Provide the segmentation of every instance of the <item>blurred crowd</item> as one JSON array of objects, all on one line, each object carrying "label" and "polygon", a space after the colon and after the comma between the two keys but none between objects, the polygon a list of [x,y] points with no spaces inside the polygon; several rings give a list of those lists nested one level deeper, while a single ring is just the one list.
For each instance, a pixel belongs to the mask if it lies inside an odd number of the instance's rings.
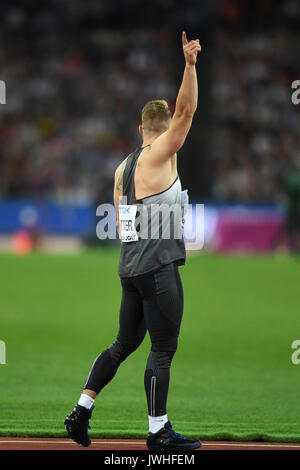
[{"label": "blurred crowd", "polygon": [[[223,21],[216,33],[211,95],[212,99],[212,136],[211,153],[215,173],[212,183],[212,199],[222,201],[263,202],[279,202],[284,199],[286,179],[292,171],[300,171],[300,107],[292,104],[292,82],[300,78],[300,64],[298,58],[300,47],[299,25],[300,21],[300,3],[294,0],[284,2],[261,2],[259,13],[254,9],[254,16],[250,25],[248,11],[242,8],[244,1],[228,1],[222,8]],[[267,18],[261,18],[265,12]]]},{"label": "blurred crowd", "polygon": [[[200,105],[197,118],[211,122],[208,149],[201,148],[203,167],[210,168],[208,198],[218,201],[281,201],[284,190],[284,180],[290,170],[300,171],[300,106],[292,105],[292,81],[300,79],[299,46],[300,3],[296,0],[279,0],[275,3],[267,0],[213,0],[201,3],[194,0],[184,2],[152,0],[151,6],[145,4],[142,11],[138,0],[104,2],[88,0],[51,0],[47,2],[2,0],[0,6],[1,21],[0,38],[0,79],[5,81],[7,88],[7,103],[0,106],[0,198],[15,197],[29,197],[50,198],[60,202],[100,202],[112,199],[112,180],[115,169],[124,157],[141,143],[138,128],[141,110],[146,101],[156,98],[165,98],[173,111],[183,63],[174,45],[172,28],[187,26],[197,32],[201,20],[211,27],[211,41],[205,45],[205,54],[209,54],[211,69],[199,70],[199,77],[210,74],[209,104],[205,110]],[[113,27],[105,18],[127,24],[126,28]],[[212,6],[218,5],[218,15],[207,17]],[[141,27],[139,16],[141,12],[149,27]]]},{"label": "blurred crowd", "polygon": [[5,81],[7,89],[6,105],[1,107],[0,122],[0,199],[11,196],[49,198],[62,202],[83,203],[89,201],[99,202],[112,199],[112,183],[114,172],[123,158],[140,144],[138,127],[142,106],[155,96],[166,99],[172,107],[176,94],[171,72],[172,50],[169,45],[170,37],[166,29],[145,30],[140,28],[120,30],[99,25],[93,18],[101,18],[109,6],[104,2],[88,2],[62,0],[56,9],[43,7],[30,9],[25,3],[12,7],[7,2],[1,3],[0,60],[1,80]]}]

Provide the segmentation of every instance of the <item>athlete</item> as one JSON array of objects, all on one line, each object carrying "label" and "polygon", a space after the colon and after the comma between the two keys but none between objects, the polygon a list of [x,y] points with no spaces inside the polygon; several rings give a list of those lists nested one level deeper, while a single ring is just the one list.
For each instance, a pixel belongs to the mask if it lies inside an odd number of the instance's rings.
[{"label": "athlete", "polygon": [[[198,449],[202,443],[198,440],[189,440],[174,431],[167,415],[167,400],[171,362],[176,351],[183,310],[183,291],[178,266],[185,264],[185,247],[182,235],[182,211],[174,211],[170,220],[174,229],[180,222],[181,232],[180,236],[176,235],[176,230],[170,230],[169,236],[162,235],[166,227],[162,226],[162,218],[157,218],[155,223],[152,208],[173,207],[182,207],[182,190],[177,171],[177,152],[183,145],[190,129],[197,106],[198,94],[196,67],[197,57],[201,50],[199,39],[188,41],[185,31],[182,35],[182,44],[185,61],[185,66],[182,83],[177,98],[173,117],[171,117],[167,102],[163,100],[149,101],[142,110],[142,124],[138,127],[143,140],[142,146],[127,157],[117,169],[115,174],[114,199],[117,216],[117,227],[121,243],[119,270],[122,288],[122,297],[119,320],[119,330],[116,340],[98,356],[93,365],[77,405],[64,422],[70,438],[84,446],[89,446],[91,442],[88,433],[89,422],[97,395],[114,377],[120,364],[134,351],[140,346],[148,330],[151,341],[151,349],[145,370],[144,381],[148,407],[149,427],[147,446],[150,450]],[[141,232],[148,235],[153,227],[155,234],[151,236],[141,236]]]}]

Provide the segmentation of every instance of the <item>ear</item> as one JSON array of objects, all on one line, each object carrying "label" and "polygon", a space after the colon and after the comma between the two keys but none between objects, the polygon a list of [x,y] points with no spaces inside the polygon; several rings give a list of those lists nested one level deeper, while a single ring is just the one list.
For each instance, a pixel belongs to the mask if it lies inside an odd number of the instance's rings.
[{"label": "ear", "polygon": [[143,129],[142,124],[140,124],[138,130],[139,128],[139,132],[142,137],[143,135]]}]

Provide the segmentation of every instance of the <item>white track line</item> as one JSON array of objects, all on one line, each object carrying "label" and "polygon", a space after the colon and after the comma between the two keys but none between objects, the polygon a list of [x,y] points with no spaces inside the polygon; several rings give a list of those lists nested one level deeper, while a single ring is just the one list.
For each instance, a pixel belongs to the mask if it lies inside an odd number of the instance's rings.
[{"label": "white track line", "polygon": [[[223,443],[202,443],[202,447],[210,446],[233,447],[251,447],[260,448],[258,447],[267,448],[295,448],[300,449],[300,445],[292,444],[274,444],[234,443]],[[28,440],[0,440],[0,444],[6,444],[8,443],[15,444],[61,444],[78,445],[71,441],[64,441]],[[92,441],[92,444],[97,445],[134,445],[145,445],[145,442],[137,441]]]},{"label": "white track line", "polygon": [[209,443],[203,443],[202,446],[220,446],[239,447],[252,447],[259,448],[257,447],[278,448],[298,448],[300,451],[300,445],[278,444],[251,444],[247,443],[243,444],[239,444],[235,443],[236,444],[226,443],[215,443],[217,444]]}]

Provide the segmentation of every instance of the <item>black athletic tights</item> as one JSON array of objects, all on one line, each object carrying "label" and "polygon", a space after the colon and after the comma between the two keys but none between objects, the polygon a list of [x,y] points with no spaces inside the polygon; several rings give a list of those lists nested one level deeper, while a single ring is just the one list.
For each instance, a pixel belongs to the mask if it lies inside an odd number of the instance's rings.
[{"label": "black athletic tights", "polygon": [[150,416],[161,416],[167,413],[166,406],[169,383],[169,376],[171,361],[176,351],[183,310],[183,289],[177,265],[173,263],[162,267],[157,271],[134,277],[121,279],[122,287],[122,297],[119,322],[119,331],[116,341],[96,359],[91,370],[84,388],[92,390],[99,393],[108,382],[114,377],[121,362],[125,360],[131,353],[137,349],[142,342],[148,329],[151,340],[151,351],[147,362],[144,380],[148,406],[148,412]]}]

